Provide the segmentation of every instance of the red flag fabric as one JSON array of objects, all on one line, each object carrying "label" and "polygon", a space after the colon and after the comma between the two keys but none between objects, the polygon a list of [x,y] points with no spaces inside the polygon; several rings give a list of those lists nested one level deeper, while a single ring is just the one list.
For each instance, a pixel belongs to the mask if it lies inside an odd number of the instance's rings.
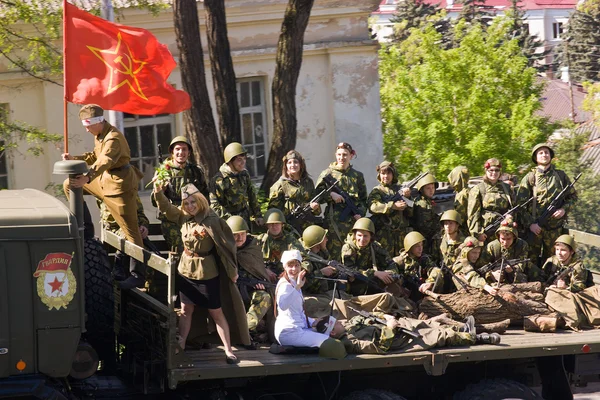
[{"label": "red flag fabric", "polygon": [[65,1],[64,20],[64,53],[65,97],[67,101],[80,104],[95,103],[108,110],[115,110],[133,114],[150,115],[165,113],[178,113],[191,107],[189,95],[181,90],[176,90],[167,83],[167,79],[176,64],[167,47],[160,43],[148,30],[113,23],[81,10]]}]

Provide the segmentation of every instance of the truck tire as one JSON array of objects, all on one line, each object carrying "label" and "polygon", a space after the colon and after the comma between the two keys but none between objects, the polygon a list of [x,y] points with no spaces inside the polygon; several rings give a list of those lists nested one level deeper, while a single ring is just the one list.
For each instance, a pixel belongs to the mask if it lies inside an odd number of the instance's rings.
[{"label": "truck tire", "polygon": [[541,399],[541,397],[530,388],[518,382],[506,379],[486,379],[474,384],[470,384],[462,391],[454,395],[454,400],[493,400],[516,399],[522,400]]},{"label": "truck tire", "polygon": [[352,392],[345,396],[342,400],[406,400],[405,398],[395,393],[389,391],[376,389],[366,389]]},{"label": "truck tire", "polygon": [[95,239],[87,239],[84,246],[85,280],[85,291],[86,331],[85,336],[90,345],[96,350],[102,363],[102,369],[113,367],[116,363],[115,354],[114,309],[114,303],[113,280],[111,276],[111,265],[107,254],[101,243]]}]

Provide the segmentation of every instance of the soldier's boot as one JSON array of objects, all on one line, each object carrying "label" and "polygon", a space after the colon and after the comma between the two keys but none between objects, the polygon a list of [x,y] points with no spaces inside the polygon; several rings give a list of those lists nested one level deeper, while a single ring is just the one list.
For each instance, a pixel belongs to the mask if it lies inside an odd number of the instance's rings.
[{"label": "soldier's boot", "polygon": [[129,257],[123,253],[118,250],[115,255],[114,267],[112,273],[113,279],[118,282],[123,281],[127,278],[127,275],[124,267],[125,263],[129,264]]},{"label": "soldier's boot", "polygon": [[475,321],[474,317],[470,314],[465,320],[465,322],[463,326],[459,329],[460,332],[464,332],[469,333],[474,335],[476,334]]},{"label": "soldier's boot", "polygon": [[129,277],[123,281],[118,282],[118,286],[123,290],[129,290],[135,288],[140,288],[144,287],[145,283],[145,273],[144,275],[145,268],[144,264],[140,262],[133,258],[130,258],[130,270],[131,272]]},{"label": "soldier's boot", "polygon": [[496,345],[500,343],[501,341],[501,336],[497,333],[483,333],[481,334],[477,334],[476,337],[476,343],[479,344],[491,344]]}]

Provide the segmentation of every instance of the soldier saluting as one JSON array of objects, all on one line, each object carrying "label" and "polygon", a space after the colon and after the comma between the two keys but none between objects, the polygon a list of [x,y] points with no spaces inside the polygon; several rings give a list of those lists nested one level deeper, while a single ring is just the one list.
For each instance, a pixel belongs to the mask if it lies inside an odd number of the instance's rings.
[{"label": "soldier saluting", "polygon": [[[129,146],[123,134],[105,120],[103,114],[104,110],[100,106],[93,104],[82,106],[79,116],[85,129],[95,137],[93,151],[79,156],[73,156],[68,153],[62,153],[63,160],[84,160],[89,166],[88,173],[64,180],[63,187],[66,195],[69,196],[69,187],[78,188],[83,188],[84,192],[93,195],[98,199],[103,201],[124,234],[127,240],[143,248],[143,243],[138,224],[136,199],[139,181],[143,175],[140,171],[129,163],[131,158]],[[145,274],[144,265],[132,259],[130,267],[131,276],[118,284],[123,289],[129,289],[143,286],[145,281]]]}]

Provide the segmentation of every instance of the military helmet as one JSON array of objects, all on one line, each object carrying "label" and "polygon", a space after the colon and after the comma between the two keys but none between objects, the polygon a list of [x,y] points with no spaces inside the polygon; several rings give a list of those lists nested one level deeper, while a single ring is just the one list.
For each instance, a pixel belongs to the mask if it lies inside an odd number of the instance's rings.
[{"label": "military helmet", "polygon": [[242,154],[246,154],[246,151],[241,144],[237,142],[233,142],[226,146],[224,150],[224,159],[226,163],[228,163],[235,157]]},{"label": "military helmet", "polygon": [[573,237],[567,234],[563,234],[556,239],[555,243],[561,243],[565,244],[570,247],[573,251],[576,251],[576,247],[577,247],[575,240]]},{"label": "military helmet", "polygon": [[249,228],[246,222],[242,217],[238,216],[230,216],[232,217],[228,218],[226,222],[234,234],[236,233],[247,232],[249,231]]},{"label": "military helmet", "polygon": [[442,215],[440,219],[440,222],[449,221],[453,221],[459,224],[460,226],[461,222],[461,218],[459,214],[456,210],[446,210]]},{"label": "military helmet", "polygon": [[302,235],[302,239],[304,244],[307,248],[311,248],[323,242],[325,238],[328,231],[325,229],[317,225],[311,225],[305,229]]},{"label": "military helmet", "polygon": [[325,358],[342,359],[346,357],[347,353],[344,344],[340,340],[332,338],[327,338],[319,347],[319,356]]},{"label": "military helmet", "polygon": [[375,234],[375,227],[373,221],[368,218],[364,217],[356,221],[352,229],[352,231],[359,230],[363,230],[368,231],[373,234]]},{"label": "military helmet", "polygon": [[542,148],[544,147],[548,148],[550,152],[551,158],[554,158],[554,151],[551,146],[547,143],[540,143],[533,147],[531,155],[532,160],[534,164],[537,164],[536,155],[537,151]]},{"label": "military helmet", "polygon": [[518,227],[517,223],[513,220],[513,218],[509,216],[505,220],[501,222],[500,226],[497,230],[496,233],[496,237],[499,237],[499,233],[503,231],[512,233],[514,235],[515,239],[518,238],[518,232],[517,227]]},{"label": "military helmet", "polygon": [[432,184],[430,183],[436,184],[437,182],[435,178],[432,174],[429,173],[426,175],[417,182],[416,186],[417,190],[419,190],[420,191],[422,187],[428,184]]},{"label": "military helmet", "polygon": [[424,236],[420,233],[416,231],[412,231],[407,234],[404,239],[404,250],[408,252],[413,246],[426,240]]},{"label": "military helmet", "polygon": [[170,143],[168,150],[169,150],[169,153],[172,153],[174,146],[178,143],[184,143],[188,145],[189,151],[192,151],[192,147],[191,144],[188,139],[184,136],[175,136]]},{"label": "military helmet", "polygon": [[270,208],[265,214],[266,225],[267,224],[280,223],[286,224],[286,220],[283,212],[280,210],[276,208]]}]

